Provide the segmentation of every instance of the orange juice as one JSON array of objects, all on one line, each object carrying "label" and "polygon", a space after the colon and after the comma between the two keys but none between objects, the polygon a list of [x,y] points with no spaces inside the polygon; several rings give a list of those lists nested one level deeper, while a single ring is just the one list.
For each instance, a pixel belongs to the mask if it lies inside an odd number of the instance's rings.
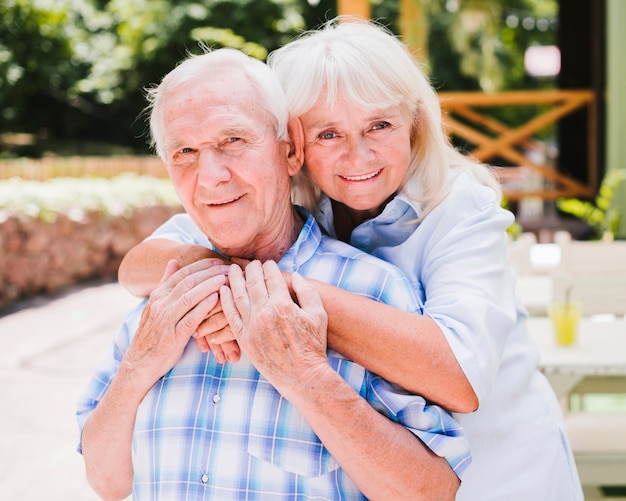
[{"label": "orange juice", "polygon": [[557,344],[564,346],[569,346],[575,343],[578,325],[581,314],[581,310],[579,305],[575,303],[555,304],[550,305],[549,313],[554,327],[556,340]]}]

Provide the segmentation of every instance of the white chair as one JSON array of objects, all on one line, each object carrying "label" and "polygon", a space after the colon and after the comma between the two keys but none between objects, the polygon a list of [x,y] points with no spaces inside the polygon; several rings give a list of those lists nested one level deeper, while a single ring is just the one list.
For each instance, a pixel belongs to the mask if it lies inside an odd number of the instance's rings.
[{"label": "white chair", "polygon": [[[561,250],[561,263],[552,276],[553,301],[562,301],[566,298],[581,305],[582,315],[609,314],[626,315],[626,242],[584,242],[561,239],[559,243]],[[589,487],[626,485],[626,412],[620,411],[603,413],[589,412],[570,412],[565,410],[565,426],[572,447],[582,484]],[[596,377],[581,381],[572,391],[570,395],[579,395],[582,401],[585,395],[602,393],[611,394],[626,394],[626,379],[612,376]]]},{"label": "white chair", "polygon": [[538,242],[534,233],[526,232],[528,233],[523,233],[515,240],[509,240],[508,247],[509,257],[514,268],[518,275],[524,275],[532,273],[532,266],[530,256],[531,247]]},{"label": "white chair", "polygon": [[615,241],[611,242],[597,241],[579,241],[562,239],[559,242],[561,249],[561,256],[560,269],[570,272],[577,273],[603,272],[610,273],[621,271],[626,272],[626,241]]},{"label": "white chair", "polygon": [[626,485],[626,414],[618,412],[612,413],[594,413],[582,412],[566,414],[565,424],[566,430],[574,455],[581,482],[585,486],[621,486]]}]

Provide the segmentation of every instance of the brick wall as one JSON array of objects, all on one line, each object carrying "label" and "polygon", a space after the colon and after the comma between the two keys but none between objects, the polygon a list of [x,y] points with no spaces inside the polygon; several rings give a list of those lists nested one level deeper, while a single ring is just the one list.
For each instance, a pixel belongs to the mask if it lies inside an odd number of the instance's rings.
[{"label": "brick wall", "polygon": [[86,280],[97,278],[115,278],[121,260],[127,251],[175,213],[180,212],[181,208],[162,206],[135,208],[128,217],[110,217],[97,212],[86,213],[80,221],[75,221],[60,212],[54,222],[47,222],[22,215],[5,215],[0,218],[0,310],[20,300],[41,294],[50,293]]}]

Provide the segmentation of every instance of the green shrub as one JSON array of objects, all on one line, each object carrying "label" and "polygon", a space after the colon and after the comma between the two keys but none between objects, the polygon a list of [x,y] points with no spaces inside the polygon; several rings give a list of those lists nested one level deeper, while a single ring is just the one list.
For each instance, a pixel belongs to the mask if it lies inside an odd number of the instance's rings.
[{"label": "green shrub", "polygon": [[626,169],[614,169],[607,172],[600,187],[594,203],[589,201],[581,200],[574,198],[568,198],[558,199],[556,202],[558,209],[565,213],[570,214],[588,223],[594,230],[595,238],[599,239],[608,237],[612,238],[616,236],[619,227],[621,214],[618,209],[614,206],[613,202],[617,188],[622,182],[626,180]]}]

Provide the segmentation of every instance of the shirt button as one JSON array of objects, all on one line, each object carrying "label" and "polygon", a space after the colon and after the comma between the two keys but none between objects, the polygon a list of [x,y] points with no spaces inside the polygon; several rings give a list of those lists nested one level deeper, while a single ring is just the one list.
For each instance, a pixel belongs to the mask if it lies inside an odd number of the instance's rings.
[{"label": "shirt button", "polygon": [[208,482],[209,478],[208,474],[204,473],[201,477],[201,480],[203,484],[206,484]]},{"label": "shirt button", "polygon": [[218,394],[214,394],[212,398],[213,403],[216,404],[221,400],[221,396]]}]

